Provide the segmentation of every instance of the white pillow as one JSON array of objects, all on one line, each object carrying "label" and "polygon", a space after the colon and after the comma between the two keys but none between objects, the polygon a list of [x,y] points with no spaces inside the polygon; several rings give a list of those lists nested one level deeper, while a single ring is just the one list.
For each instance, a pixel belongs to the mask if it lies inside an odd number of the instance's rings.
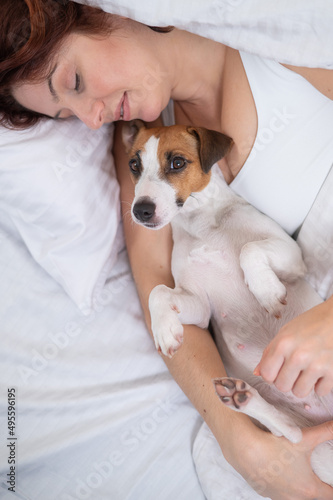
[{"label": "white pillow", "polygon": [[77,2],[99,7],[108,12],[131,18],[143,23],[154,26],[172,25],[215,40],[239,50],[250,52],[263,57],[275,59],[282,63],[287,63],[302,66],[333,68],[333,32],[332,28],[333,16],[333,3],[326,0],[302,0],[297,2],[288,0],[271,1],[263,0],[166,0],[162,1],[150,0],[77,0]]},{"label": "white pillow", "polygon": [[62,121],[45,121],[30,129],[23,131],[16,131],[0,128],[0,209],[10,221],[13,233],[16,228],[35,260],[55,279],[60,283],[68,294],[83,312],[87,314],[93,309],[94,301],[103,286],[123,243],[120,221],[119,189],[115,174],[111,152],[113,133],[113,124],[93,132],[75,118]]}]

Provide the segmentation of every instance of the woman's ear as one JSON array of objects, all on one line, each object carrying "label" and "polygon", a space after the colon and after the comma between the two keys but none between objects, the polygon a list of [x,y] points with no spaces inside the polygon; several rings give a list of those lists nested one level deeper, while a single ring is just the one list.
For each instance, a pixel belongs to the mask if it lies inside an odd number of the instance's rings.
[{"label": "woman's ear", "polygon": [[188,132],[196,137],[198,145],[198,151],[202,169],[207,174],[211,168],[215,163],[226,155],[233,145],[233,140],[229,137],[219,132],[199,127],[187,127]]},{"label": "woman's ear", "polygon": [[145,128],[145,127],[144,123],[140,120],[136,119],[129,122],[124,122],[122,129],[122,140],[124,144],[127,153],[129,152],[132,147],[140,129]]}]

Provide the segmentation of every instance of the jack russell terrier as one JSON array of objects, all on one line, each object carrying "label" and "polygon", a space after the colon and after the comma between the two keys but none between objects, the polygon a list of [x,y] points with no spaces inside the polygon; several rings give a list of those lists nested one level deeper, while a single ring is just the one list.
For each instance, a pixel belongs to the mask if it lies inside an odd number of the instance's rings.
[{"label": "jack russell terrier", "polygon": [[[205,329],[212,322],[216,342],[229,377],[213,380],[217,394],[224,404],[257,420],[277,436],[283,436],[295,443],[300,441],[302,436],[300,427],[318,424],[333,419],[333,391],[327,397],[318,397],[314,391],[308,397],[300,399],[289,393],[282,393],[252,373],[261,358],[264,349],[284,324],[308,309],[320,303],[321,299],[304,278],[305,269],[300,249],[295,241],[285,233],[279,225],[243,200],[228,187],[218,166],[214,164],[226,154],[232,145],[232,140],[223,134],[201,128],[177,126],[148,129],[138,120],[124,124],[123,141],[129,156],[129,165],[135,185],[135,195],[131,210],[134,221],[148,228],[159,229],[171,222],[173,235],[172,271],[175,283],[174,290],[160,284],[152,290],[149,299],[152,327],[156,347],[170,358],[181,347],[183,336],[183,324],[195,324]],[[321,480],[333,486],[333,440],[317,446],[312,455],[312,467]]]}]

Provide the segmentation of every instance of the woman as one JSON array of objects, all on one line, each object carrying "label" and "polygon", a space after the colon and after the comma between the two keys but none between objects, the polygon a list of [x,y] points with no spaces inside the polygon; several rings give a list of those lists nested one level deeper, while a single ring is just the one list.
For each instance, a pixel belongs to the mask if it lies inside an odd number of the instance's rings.
[{"label": "woman", "polygon": [[[235,145],[229,155],[219,163],[228,184],[237,178],[253,148],[258,126],[257,111],[244,67],[244,61],[239,53],[218,43],[175,29],[162,34],[131,20],[119,18],[69,2],[30,0],[26,4],[22,1],[2,0],[2,19],[6,20],[0,31],[0,104],[3,124],[19,127],[29,126],[44,117],[63,118],[75,115],[93,129],[107,122],[140,118],[150,123],[157,119],[171,97],[174,101],[176,121],[220,130],[234,138]],[[333,498],[332,489],[318,480],[310,466],[310,453],[318,443],[332,438],[332,428],[328,424],[305,430],[302,443],[295,445],[260,430],[244,415],[229,412],[216,398],[210,379],[225,374],[219,354],[208,332],[193,326],[185,326],[185,342],[173,360],[165,360],[171,372],[213,431],[228,461],[255,487],[263,469],[277,457],[288,456],[282,473],[270,481],[262,494],[276,500],[293,499]],[[305,395],[314,385],[319,394],[327,393],[333,386],[333,337],[330,330],[333,324],[332,298],[319,307],[298,318],[284,328],[266,351],[257,371],[267,380],[275,383],[280,390],[292,389],[297,396]],[[129,254],[139,293],[149,326],[147,300],[151,289],[158,283],[173,284],[170,269],[171,236],[169,227],[155,233],[133,225],[125,215],[124,219]],[[312,91],[328,100],[332,96],[333,72],[280,67],[286,74],[310,82]],[[115,142],[115,152],[123,204],[127,207],[133,195],[133,188],[128,176],[127,163],[118,133]],[[301,148],[301,144],[295,140],[294,149]],[[30,24],[27,20],[29,14],[32,24],[30,37]]]}]

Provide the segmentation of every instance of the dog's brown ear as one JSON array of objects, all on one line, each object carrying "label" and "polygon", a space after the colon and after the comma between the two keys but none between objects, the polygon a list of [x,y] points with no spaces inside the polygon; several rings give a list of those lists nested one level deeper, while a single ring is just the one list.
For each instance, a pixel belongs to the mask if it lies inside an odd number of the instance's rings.
[{"label": "dog's brown ear", "polygon": [[199,127],[187,127],[188,132],[196,137],[198,144],[199,157],[201,162],[201,166],[204,172],[208,173],[212,166],[219,160],[224,157],[233,145],[233,140],[229,137],[219,132]]},{"label": "dog's brown ear", "polygon": [[122,140],[126,150],[126,152],[129,152],[135,140],[140,129],[145,127],[145,126],[142,120],[137,119],[128,122],[124,122],[122,129]]}]

